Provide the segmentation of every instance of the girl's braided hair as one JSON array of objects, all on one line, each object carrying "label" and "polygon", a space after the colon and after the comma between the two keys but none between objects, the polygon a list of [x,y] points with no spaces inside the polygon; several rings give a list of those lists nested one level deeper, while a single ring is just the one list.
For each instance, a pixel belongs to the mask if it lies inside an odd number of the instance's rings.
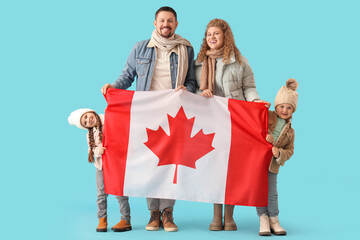
[{"label": "girl's braided hair", "polygon": [[94,155],[93,148],[95,148],[96,147],[93,133],[93,129],[94,127],[99,130],[100,134],[99,135],[101,143],[103,139],[102,124],[99,115],[95,112],[92,111],[93,114],[95,115],[97,122],[95,126],[91,128],[88,128],[89,146],[90,149],[88,157],[88,161],[89,163],[93,163],[94,161]]}]

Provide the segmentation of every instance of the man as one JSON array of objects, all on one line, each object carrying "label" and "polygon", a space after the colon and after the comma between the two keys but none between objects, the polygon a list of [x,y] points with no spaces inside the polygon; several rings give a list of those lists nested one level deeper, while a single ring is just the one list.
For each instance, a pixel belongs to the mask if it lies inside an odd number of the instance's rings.
[{"label": "man", "polygon": [[[186,89],[191,92],[195,92],[197,86],[195,78],[194,65],[194,52],[190,42],[175,33],[178,24],[176,11],[169,7],[161,7],[155,14],[155,19],[154,24],[155,28],[150,39],[136,43],[131,51],[126,63],[125,67],[118,79],[112,84],[105,84],[101,90],[104,95],[108,88],[113,88],[126,89],[131,86],[135,78],[137,79],[136,86],[136,91],[151,91],[171,89]],[[148,209],[152,212],[149,222],[146,227],[146,230],[153,231],[159,229],[161,220],[165,231],[177,231],[178,229],[173,220],[173,208],[176,201],[171,199],[161,199],[147,198]]]}]

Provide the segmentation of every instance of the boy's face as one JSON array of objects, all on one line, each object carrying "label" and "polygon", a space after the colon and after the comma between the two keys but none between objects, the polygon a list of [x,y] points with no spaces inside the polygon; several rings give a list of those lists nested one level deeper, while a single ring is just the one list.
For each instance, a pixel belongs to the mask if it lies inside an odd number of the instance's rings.
[{"label": "boy's face", "polygon": [[291,104],[283,103],[285,104],[281,104],[277,105],[276,109],[275,109],[278,116],[283,119],[285,120],[290,119],[294,111],[294,109],[292,105]]}]

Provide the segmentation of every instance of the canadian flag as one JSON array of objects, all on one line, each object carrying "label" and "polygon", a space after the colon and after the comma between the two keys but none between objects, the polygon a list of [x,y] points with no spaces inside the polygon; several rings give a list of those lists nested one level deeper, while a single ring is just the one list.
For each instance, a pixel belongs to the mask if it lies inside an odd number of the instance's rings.
[{"label": "canadian flag", "polygon": [[255,103],[217,97],[208,98],[199,96],[182,90],[176,92],[172,90],[146,92],[109,89],[105,97],[108,105],[105,111],[105,118],[103,144],[106,149],[103,158],[103,164],[105,192],[113,195],[172,199],[251,206],[267,206],[268,167],[271,159],[271,144],[266,141],[268,110],[263,103]]}]

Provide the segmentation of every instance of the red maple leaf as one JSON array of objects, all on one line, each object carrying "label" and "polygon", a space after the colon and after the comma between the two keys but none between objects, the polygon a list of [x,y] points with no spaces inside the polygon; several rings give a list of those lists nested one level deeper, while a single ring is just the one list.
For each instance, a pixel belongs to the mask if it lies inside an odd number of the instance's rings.
[{"label": "red maple leaf", "polygon": [[169,137],[160,126],[158,130],[153,130],[146,128],[148,137],[148,141],[144,143],[159,159],[158,166],[173,164],[176,165],[173,183],[177,184],[177,169],[178,165],[181,165],[196,169],[195,162],[202,157],[214,149],[212,143],[215,133],[207,134],[203,134],[202,128],[195,136],[191,137],[191,133],[195,118],[188,119],[186,116],[182,106],[175,117],[175,118],[167,114],[169,123],[170,135]]}]

